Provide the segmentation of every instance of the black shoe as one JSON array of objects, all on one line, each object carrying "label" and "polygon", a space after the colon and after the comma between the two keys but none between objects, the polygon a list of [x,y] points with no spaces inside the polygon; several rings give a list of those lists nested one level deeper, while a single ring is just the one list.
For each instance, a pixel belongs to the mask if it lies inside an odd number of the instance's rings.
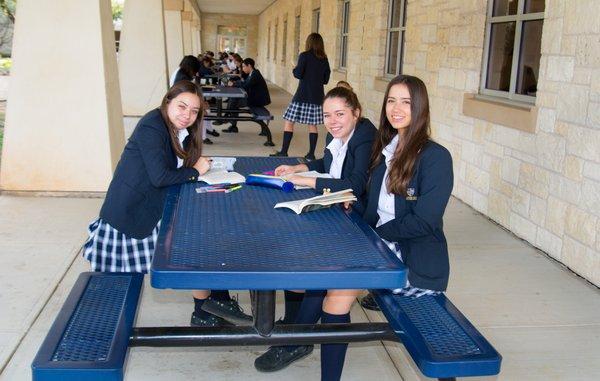
[{"label": "black shoe", "polygon": [[204,140],[203,138],[203,144],[212,145],[213,143],[209,138],[205,138]]},{"label": "black shoe", "polygon": [[279,151],[276,152],[276,153],[268,155],[271,157],[288,157],[288,154],[287,153],[283,153]]},{"label": "black shoe", "polygon": [[215,120],[217,121],[213,121],[212,124],[213,125],[221,125],[226,123],[225,121],[219,120]]},{"label": "black shoe", "polygon": [[214,315],[210,315],[205,319],[198,317],[193,311],[191,318],[190,325],[198,327],[207,327],[230,326],[234,326],[231,323],[219,317]]},{"label": "black shoe", "polygon": [[215,130],[207,130],[206,133],[215,137],[219,137],[220,135],[220,133]]},{"label": "black shoe", "polygon": [[314,154],[308,153],[303,157],[308,161],[312,161],[316,159],[315,158]]},{"label": "black shoe", "polygon": [[380,311],[380,309],[371,293],[369,293],[359,301],[359,303],[363,308],[374,311]]},{"label": "black shoe", "polygon": [[231,126],[227,128],[222,130],[222,132],[227,133],[238,133],[238,128],[233,126]]},{"label": "black shoe", "polygon": [[310,354],[313,351],[314,345],[308,345],[304,346],[299,346],[290,352],[286,346],[278,346],[270,347],[268,351],[254,360],[254,365],[257,370],[263,372],[274,372],[282,369],[294,362]]},{"label": "black shoe", "polygon": [[252,316],[243,313],[243,309],[238,304],[237,300],[233,299],[226,301],[219,301],[208,298],[202,305],[202,310],[226,320],[231,323],[238,325],[247,325],[252,324],[253,320]]}]

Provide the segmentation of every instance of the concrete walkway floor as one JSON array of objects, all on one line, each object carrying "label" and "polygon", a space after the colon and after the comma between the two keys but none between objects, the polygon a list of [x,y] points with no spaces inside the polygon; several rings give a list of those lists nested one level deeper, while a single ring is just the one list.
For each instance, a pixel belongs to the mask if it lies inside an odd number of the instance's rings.
[{"label": "concrete walkway floor", "polygon": [[[445,214],[445,227],[450,248],[451,274],[448,296],[471,321],[493,344],[504,357],[500,376],[485,379],[518,380],[599,380],[600,373],[600,291],[539,251],[453,198]],[[86,225],[97,216],[102,200],[90,198],[21,197],[0,194],[0,380],[27,380],[31,378],[30,364],[79,273],[88,270],[88,265],[78,253],[86,237]],[[319,380],[319,352],[317,347],[312,355],[275,374],[259,374],[253,367],[254,358],[264,351],[264,347],[214,347],[210,348],[134,348],[130,350],[125,380],[143,380],[313,380]],[[421,380],[418,372],[400,344],[372,342],[351,345],[346,359],[343,380]],[[151,289],[147,278],[138,314],[136,326],[187,325],[193,306],[188,292]],[[205,152],[211,155],[265,155],[273,151],[263,145],[256,124],[243,123],[239,134],[220,136]],[[274,104],[269,108],[278,120],[272,123],[275,142],[281,143],[281,115],[290,95],[273,87]],[[367,312],[355,305],[352,314],[352,321],[380,321],[379,313]],[[299,129],[301,138],[293,142],[291,154],[302,155],[306,152],[306,129]],[[238,291],[242,306],[249,311],[247,291]],[[278,300],[278,316],[283,313],[283,302]]]}]

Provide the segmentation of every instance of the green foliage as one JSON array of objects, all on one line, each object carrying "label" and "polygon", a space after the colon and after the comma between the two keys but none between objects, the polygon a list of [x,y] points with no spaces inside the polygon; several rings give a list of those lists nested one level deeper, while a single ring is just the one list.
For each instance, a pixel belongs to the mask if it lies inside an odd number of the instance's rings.
[{"label": "green foliage", "polygon": [[14,17],[16,5],[16,0],[0,0],[0,11],[5,15],[14,23]]},{"label": "green foliage", "polygon": [[121,2],[112,1],[112,13],[113,21],[116,21],[122,19],[123,9],[123,3]]},{"label": "green foliage", "polygon": [[5,75],[10,73],[11,65],[12,67],[12,62],[11,58],[0,58],[0,75]]}]

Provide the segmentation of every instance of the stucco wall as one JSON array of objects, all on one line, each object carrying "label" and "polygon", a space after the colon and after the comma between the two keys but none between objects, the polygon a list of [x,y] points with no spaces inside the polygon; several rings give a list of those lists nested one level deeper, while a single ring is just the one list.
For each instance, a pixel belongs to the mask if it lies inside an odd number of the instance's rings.
[{"label": "stucco wall", "polygon": [[[428,86],[431,102],[433,137],[451,151],[454,161],[455,180],[454,195],[549,254],[592,282],[600,286],[600,48],[600,2],[595,0],[546,0],[546,6],[536,107],[537,119],[534,133],[529,133],[465,116],[462,108],[464,93],[478,93],[481,75],[487,0],[408,0],[404,73],[420,76]],[[387,1],[351,0],[348,65],[345,72],[335,70],[332,82],[344,78],[352,84],[365,108],[366,115],[377,123],[387,80],[383,78]],[[288,58],[267,59],[267,28],[279,19],[278,54],[281,54],[281,26],[284,15],[300,4],[302,13],[301,48],[310,29],[313,8],[321,7],[321,30],[332,67],[337,65],[340,9],[338,0],[304,1],[279,0],[259,16],[259,66],[268,79],[294,93],[297,83],[291,76],[291,48],[293,44],[293,20],[288,22]]]}]

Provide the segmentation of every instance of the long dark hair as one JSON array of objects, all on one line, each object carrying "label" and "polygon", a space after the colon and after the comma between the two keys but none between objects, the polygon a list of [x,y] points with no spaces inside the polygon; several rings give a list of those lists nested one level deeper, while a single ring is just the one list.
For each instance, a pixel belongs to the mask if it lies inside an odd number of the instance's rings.
[{"label": "long dark hair", "polygon": [[180,62],[179,67],[190,79],[194,79],[195,75],[196,75],[200,68],[200,62],[194,55],[188,55],[183,57],[182,61]]},{"label": "long dark hair", "polygon": [[[170,137],[172,147],[176,155],[184,161],[183,165],[186,167],[192,167],[201,156],[202,148],[202,127],[204,112],[202,105],[204,99],[201,89],[196,85],[189,81],[184,80],[176,83],[171,87],[163,98],[160,108],[161,115],[167,126]],[[195,122],[187,130],[189,134],[189,143],[186,150],[180,144],[178,136],[178,131],[168,117],[167,108],[169,103],[181,93],[191,93],[198,96],[200,100],[200,109]]]},{"label": "long dark hair", "polygon": [[411,100],[411,121],[405,133],[399,137],[398,145],[391,163],[387,186],[391,193],[407,196],[406,189],[413,174],[416,161],[421,150],[430,138],[430,115],[428,95],[426,87],[422,80],[416,77],[407,75],[399,75],[390,81],[386,90],[381,111],[379,127],[372,150],[370,172],[380,163],[382,150],[390,143],[398,131],[391,126],[386,114],[386,105],[390,90],[394,85],[403,84],[407,86]]},{"label": "long dark hair", "polygon": [[305,51],[309,51],[313,53],[317,58],[322,59],[327,58],[324,47],[323,37],[318,33],[312,33],[307,36],[305,47]]}]

